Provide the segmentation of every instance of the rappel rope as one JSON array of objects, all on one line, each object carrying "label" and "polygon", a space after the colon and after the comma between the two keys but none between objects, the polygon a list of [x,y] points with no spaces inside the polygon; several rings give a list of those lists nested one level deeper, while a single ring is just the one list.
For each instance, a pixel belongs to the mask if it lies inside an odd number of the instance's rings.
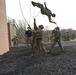
[{"label": "rappel rope", "polygon": [[[30,2],[30,7],[29,12],[30,10],[30,14],[34,19],[34,17],[31,13],[31,4]],[[31,0],[30,1],[31,3]]]},{"label": "rappel rope", "polygon": [[[30,15],[34,18],[36,18],[39,15],[40,11],[36,14],[36,16],[34,16],[35,15],[35,9],[34,9],[34,15],[31,14],[31,0],[30,0],[30,8],[29,11],[30,11]],[[38,0],[37,1],[38,2]],[[35,1],[35,0],[34,1]],[[34,8],[35,8],[35,7]]]},{"label": "rappel rope", "polygon": [[20,0],[18,0],[19,2],[20,9],[23,17],[27,24],[28,24],[28,23],[24,16],[21,5]]},{"label": "rappel rope", "polygon": [[[21,5],[20,0],[19,0],[19,6],[20,6],[20,9],[23,17],[27,24],[29,24],[25,18],[23,13]],[[30,3],[30,9],[29,10],[30,11],[30,14],[33,18],[36,18],[39,15],[40,11],[36,14],[36,16],[35,16],[31,14],[31,3]],[[55,24],[56,28],[58,26],[57,23]],[[34,14],[35,14],[35,11],[34,11]],[[30,2],[32,1],[30,0]],[[37,1],[38,2],[38,0]],[[44,1],[45,2],[45,0]],[[34,10],[36,10],[34,9]],[[35,0],[34,0],[35,1]]]}]

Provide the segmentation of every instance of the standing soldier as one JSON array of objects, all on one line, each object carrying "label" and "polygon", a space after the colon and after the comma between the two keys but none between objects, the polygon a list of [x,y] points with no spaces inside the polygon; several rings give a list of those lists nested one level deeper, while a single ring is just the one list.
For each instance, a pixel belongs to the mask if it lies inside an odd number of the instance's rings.
[{"label": "standing soldier", "polygon": [[66,33],[67,39],[67,41],[70,41],[69,36],[69,32]]},{"label": "standing soldier", "polygon": [[[52,50],[53,49],[57,42],[58,42],[59,47],[60,47],[62,52],[63,52],[63,48],[61,44],[61,37],[60,28],[58,27],[57,26],[54,30],[54,37],[51,48],[49,49]],[[49,54],[51,52],[50,50]]]},{"label": "standing soldier", "polygon": [[51,34],[51,41],[52,43],[55,38],[54,35],[55,37],[55,29],[54,29]]},{"label": "standing soldier", "polygon": [[34,58],[36,50],[40,49],[38,50],[43,49],[44,49],[44,50],[46,54],[47,57],[47,51],[45,47],[43,45],[42,39],[43,35],[43,31],[41,30],[45,27],[43,25],[39,25],[39,27],[37,27],[35,18],[34,21],[34,28],[35,32],[34,30],[35,36],[35,40],[34,38],[32,39],[36,41],[35,42],[33,45],[32,55]]},{"label": "standing soldier", "polygon": [[12,41],[14,46],[19,44],[19,40],[17,36],[14,36],[11,41]]},{"label": "standing soldier", "polygon": [[30,27],[28,27],[28,29],[25,33],[25,35],[27,47],[29,47],[29,43],[30,45],[32,41],[32,32]]},{"label": "standing soldier", "polygon": [[70,41],[68,32],[66,32],[63,36],[63,40],[66,41]]},{"label": "standing soldier", "polygon": [[64,42],[65,40],[66,42],[67,38],[66,33],[64,33],[62,37]]}]

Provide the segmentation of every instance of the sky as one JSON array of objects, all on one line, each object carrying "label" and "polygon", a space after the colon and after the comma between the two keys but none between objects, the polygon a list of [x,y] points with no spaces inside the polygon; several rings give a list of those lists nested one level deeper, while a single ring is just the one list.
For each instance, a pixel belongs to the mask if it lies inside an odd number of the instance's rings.
[{"label": "sky", "polygon": [[[37,25],[42,24],[43,24],[46,30],[53,29],[57,26],[58,26],[62,29],[69,29],[67,28],[75,29],[76,31],[76,7],[75,9],[76,5],[76,0],[10,0],[6,0],[6,12],[7,16],[12,18],[16,20],[17,21],[23,19],[24,19],[21,12],[19,2],[20,1],[21,6],[24,16],[26,20],[30,25],[32,28],[33,26],[33,20],[34,18],[32,17],[36,17],[36,19]],[[56,16],[54,19],[52,16],[52,19],[58,24],[56,25],[54,24],[49,22],[48,19],[49,18],[45,15],[42,15],[39,8],[35,7],[32,6],[31,1],[34,1],[39,3],[44,4],[44,1],[45,1],[47,6],[52,12],[53,13],[57,14],[56,15]]]}]

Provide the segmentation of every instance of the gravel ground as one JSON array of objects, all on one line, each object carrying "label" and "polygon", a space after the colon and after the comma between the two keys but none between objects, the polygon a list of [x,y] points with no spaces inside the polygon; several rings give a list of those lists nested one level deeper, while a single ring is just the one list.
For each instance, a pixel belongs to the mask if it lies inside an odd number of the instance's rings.
[{"label": "gravel ground", "polygon": [[[49,55],[46,57],[44,52],[43,51],[39,52],[37,52],[35,58],[32,58],[31,55],[31,48],[21,47],[11,47],[9,52],[5,53],[4,55],[0,56],[0,75],[76,75],[76,47],[75,45],[73,46],[64,46],[64,50],[63,54],[61,51],[60,53],[60,48],[57,46],[53,49],[51,54],[47,54]],[[49,49],[49,45],[46,45],[47,49]]]}]

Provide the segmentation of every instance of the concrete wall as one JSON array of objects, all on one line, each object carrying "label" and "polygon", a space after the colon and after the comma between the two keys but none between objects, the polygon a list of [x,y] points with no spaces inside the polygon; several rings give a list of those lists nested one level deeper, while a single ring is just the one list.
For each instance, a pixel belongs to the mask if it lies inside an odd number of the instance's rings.
[{"label": "concrete wall", "polygon": [[0,0],[0,55],[1,55],[9,50],[8,37],[8,32],[7,25],[6,12],[6,3],[5,2],[7,1],[3,0]]}]

